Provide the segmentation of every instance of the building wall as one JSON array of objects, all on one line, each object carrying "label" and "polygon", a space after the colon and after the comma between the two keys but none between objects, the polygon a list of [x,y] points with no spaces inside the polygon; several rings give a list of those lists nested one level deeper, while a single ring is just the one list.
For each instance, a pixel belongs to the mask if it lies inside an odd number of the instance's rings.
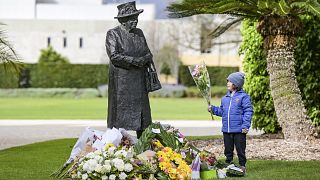
[{"label": "building wall", "polygon": [[[43,1],[29,0],[0,0],[0,19],[39,19],[62,20],[113,20],[115,16],[117,16],[118,11],[117,6],[119,4],[103,4],[102,0],[59,0],[49,1],[41,0]],[[155,19],[156,14],[156,9],[155,4],[140,4],[136,4],[137,9],[144,9],[144,13],[141,14],[140,19],[143,20],[151,20]]]},{"label": "building wall", "polygon": [[35,4],[36,0],[0,0],[0,19],[33,19],[35,16],[36,8]]},{"label": "building wall", "polygon": [[[115,20],[110,21],[76,20],[0,20],[7,25],[3,27],[7,33],[8,38],[24,62],[31,63],[36,63],[40,55],[40,50],[48,47],[48,38],[50,38],[50,44],[56,51],[69,58],[71,63],[84,64],[104,64],[109,62],[105,49],[105,37],[107,30],[112,28],[120,24]],[[172,45],[178,48],[182,63],[187,65],[194,64],[204,61],[211,66],[241,66],[241,61],[237,54],[236,47],[225,47],[221,46],[217,47],[213,47],[212,52],[207,54],[201,54],[199,50],[191,49],[180,45],[188,40],[187,34],[193,36],[192,30],[186,28],[187,25],[180,26],[181,22],[177,20],[158,20],[156,21],[139,21],[138,27],[142,29],[146,37],[149,47],[155,56],[164,45]],[[199,42],[192,42],[195,46],[199,46]],[[80,47],[80,37],[82,40],[82,47]],[[64,37],[66,40],[66,45],[64,48]],[[196,29],[195,25],[192,29]]]}]

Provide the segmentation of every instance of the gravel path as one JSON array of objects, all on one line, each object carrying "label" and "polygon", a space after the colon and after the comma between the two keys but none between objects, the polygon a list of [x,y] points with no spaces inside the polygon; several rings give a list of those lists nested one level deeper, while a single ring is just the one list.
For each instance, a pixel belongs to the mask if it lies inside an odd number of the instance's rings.
[{"label": "gravel path", "polygon": [[[248,159],[256,159],[279,160],[320,160],[320,138],[310,143],[294,142],[288,142],[283,139],[279,138],[269,137],[262,136],[248,137],[247,142],[246,154]],[[217,157],[224,156],[223,151],[224,150],[223,145],[223,139],[213,139],[215,140],[201,141],[193,141],[193,144],[197,147],[207,150],[214,153]]]}]

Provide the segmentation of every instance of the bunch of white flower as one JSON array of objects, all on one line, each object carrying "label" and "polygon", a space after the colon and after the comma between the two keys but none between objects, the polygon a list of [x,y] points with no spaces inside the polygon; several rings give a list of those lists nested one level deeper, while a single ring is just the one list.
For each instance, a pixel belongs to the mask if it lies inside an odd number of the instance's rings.
[{"label": "bunch of white flower", "polygon": [[131,177],[133,174],[132,172],[134,169],[133,165],[131,164],[134,153],[133,149],[128,149],[130,150],[118,148],[111,146],[102,151],[98,150],[94,152],[90,152],[79,160],[76,174],[73,175],[80,179],[84,179],[82,180],[89,179],[99,179],[106,180],[119,179],[123,180]]}]

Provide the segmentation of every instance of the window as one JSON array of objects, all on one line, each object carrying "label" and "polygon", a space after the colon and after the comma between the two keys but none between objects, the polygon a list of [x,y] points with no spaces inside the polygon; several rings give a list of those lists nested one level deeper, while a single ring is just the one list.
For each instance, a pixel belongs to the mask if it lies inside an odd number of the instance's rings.
[{"label": "window", "polygon": [[49,36],[47,39],[47,47],[51,46],[51,38]]},{"label": "window", "polygon": [[63,39],[63,47],[66,48],[67,46],[67,38],[65,36]]},{"label": "window", "polygon": [[82,48],[83,46],[83,38],[81,36],[79,39],[79,48]]}]

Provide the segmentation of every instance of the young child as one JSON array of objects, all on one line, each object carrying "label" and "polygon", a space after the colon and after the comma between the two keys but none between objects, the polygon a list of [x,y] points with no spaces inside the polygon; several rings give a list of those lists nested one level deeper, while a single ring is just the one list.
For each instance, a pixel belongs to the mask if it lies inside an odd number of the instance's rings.
[{"label": "young child", "polygon": [[245,151],[246,147],[246,135],[248,132],[251,125],[251,121],[253,112],[250,96],[246,94],[242,87],[244,83],[244,74],[240,72],[236,72],[229,75],[227,79],[227,94],[222,98],[220,107],[213,106],[209,106],[208,111],[218,116],[222,116],[222,129],[224,141],[224,146],[225,148],[224,153],[226,157],[226,163],[231,164],[233,160],[233,155],[234,147],[235,145],[237,153],[239,160],[240,167],[245,173],[246,159]]}]

